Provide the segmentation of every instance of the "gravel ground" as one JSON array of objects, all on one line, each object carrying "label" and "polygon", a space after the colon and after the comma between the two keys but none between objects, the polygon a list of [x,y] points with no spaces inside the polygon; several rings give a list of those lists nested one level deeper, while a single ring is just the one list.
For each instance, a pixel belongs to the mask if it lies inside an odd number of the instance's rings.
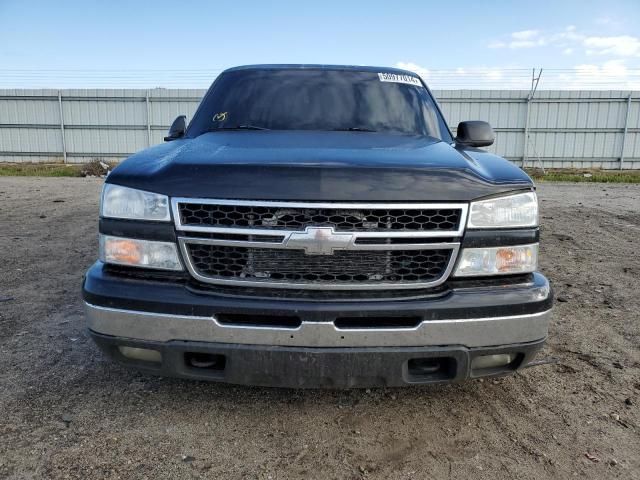
[{"label": "gravel ground", "polygon": [[525,370],[512,377],[447,386],[394,389],[338,391],[303,391],[241,387],[150,377],[110,364],[86,335],[79,292],[82,274],[96,256],[99,179],[0,178],[0,468],[0,478],[284,478],[414,479],[456,477],[501,479],[582,478],[640,478],[640,261],[638,253],[640,230],[640,186],[585,184],[545,184],[539,188],[542,204],[542,270],[550,277],[559,297],[545,356],[558,358],[558,363]]}]

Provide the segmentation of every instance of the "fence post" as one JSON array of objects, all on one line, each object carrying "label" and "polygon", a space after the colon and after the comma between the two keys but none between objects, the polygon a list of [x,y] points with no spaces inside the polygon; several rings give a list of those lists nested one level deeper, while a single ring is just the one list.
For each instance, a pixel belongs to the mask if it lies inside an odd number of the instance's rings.
[{"label": "fence post", "polygon": [[58,90],[58,103],[59,107],[60,125],[61,138],[63,154],[63,161],[66,165],[67,161],[67,152],[66,147],[65,130],[63,110],[61,92],[62,91]]},{"label": "fence post", "polygon": [[150,110],[149,95],[149,91],[147,88],[146,93],[145,99],[146,105],[146,112],[147,134],[147,146],[151,146],[151,127]]},{"label": "fence post", "polygon": [[631,106],[632,93],[630,92],[627,98],[627,101],[625,121],[623,131],[623,135],[621,144],[619,168],[621,171],[623,168],[624,157],[625,141],[627,136],[629,119],[630,112]]},{"label": "fence post", "polygon": [[524,130],[523,149],[522,166],[523,170],[526,166],[526,163],[528,159],[528,148],[529,138],[528,140],[529,132],[529,124],[530,108],[531,100],[530,95],[527,95],[526,100],[526,110]]}]

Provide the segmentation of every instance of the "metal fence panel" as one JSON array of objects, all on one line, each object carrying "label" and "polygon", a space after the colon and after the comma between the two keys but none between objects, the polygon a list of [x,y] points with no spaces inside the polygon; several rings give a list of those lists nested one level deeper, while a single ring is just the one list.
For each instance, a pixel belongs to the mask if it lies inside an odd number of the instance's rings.
[{"label": "metal fence panel", "polygon": [[0,145],[2,149],[11,152],[16,152],[21,155],[31,152],[36,152],[33,154],[57,154],[62,151],[61,138],[60,133],[57,129],[43,128],[34,129],[26,126],[20,127],[0,128]]},{"label": "metal fence panel", "polygon": [[[599,168],[640,168],[640,92],[608,91],[538,91],[530,102],[527,91],[507,90],[441,90],[434,92],[454,134],[459,121],[473,119],[487,120],[496,130],[496,143],[488,149],[520,165],[552,167]],[[200,89],[118,89],[20,90],[0,90],[0,162],[85,162],[97,157],[109,161],[119,160],[150,145],[161,143],[168,128],[175,117],[182,114],[192,117],[205,91]]]},{"label": "metal fence panel", "polygon": [[146,124],[146,111],[144,99],[132,99],[121,101],[106,100],[91,98],[85,99],[81,98],[63,99],[63,113],[65,121],[65,126],[91,126],[95,125],[108,126],[138,127]]},{"label": "metal fence panel", "polygon": [[41,99],[26,101],[17,97],[0,100],[0,125],[13,124],[27,125],[48,124],[53,124],[57,125],[59,121],[58,97],[49,99]]},{"label": "metal fence panel", "polygon": [[127,156],[131,151],[133,146],[140,146],[140,148],[145,147],[147,136],[146,129],[140,128],[134,129],[102,129],[70,128],[65,131],[67,149],[69,156],[82,156],[99,157],[103,155],[114,156]]}]

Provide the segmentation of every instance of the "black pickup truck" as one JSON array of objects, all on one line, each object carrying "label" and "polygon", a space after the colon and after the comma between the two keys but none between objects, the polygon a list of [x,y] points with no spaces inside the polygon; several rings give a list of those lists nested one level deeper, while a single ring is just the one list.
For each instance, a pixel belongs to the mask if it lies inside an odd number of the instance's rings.
[{"label": "black pickup truck", "polygon": [[454,139],[429,89],[414,72],[385,68],[314,65],[259,65],[228,69],[213,82],[188,126],[183,115],[173,123],[165,142],[125,159],[107,178],[103,189],[99,225],[99,259],[85,275],[83,289],[89,332],[104,352],[121,363],[159,374],[253,385],[296,387],[333,387],[394,386],[455,381],[510,373],[529,364],[546,339],[554,295],[546,278],[536,271],[539,235],[537,198],[531,178],[506,160],[479,148],[493,143],[494,131],[483,121],[460,122]]}]

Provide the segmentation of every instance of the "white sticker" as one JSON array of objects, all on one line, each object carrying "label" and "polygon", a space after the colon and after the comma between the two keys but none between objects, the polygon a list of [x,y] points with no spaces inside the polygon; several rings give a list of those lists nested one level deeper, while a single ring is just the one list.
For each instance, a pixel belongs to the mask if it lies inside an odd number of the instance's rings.
[{"label": "white sticker", "polygon": [[417,78],[413,76],[404,74],[388,73],[378,73],[379,79],[383,82],[402,83],[417,86],[422,86],[421,81]]}]

